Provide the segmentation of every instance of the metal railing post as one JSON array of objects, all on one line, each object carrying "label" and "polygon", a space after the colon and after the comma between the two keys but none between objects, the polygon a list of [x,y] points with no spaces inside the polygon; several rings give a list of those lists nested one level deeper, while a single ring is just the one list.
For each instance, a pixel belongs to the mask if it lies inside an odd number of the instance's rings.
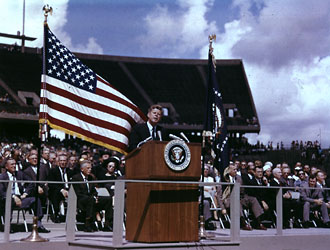
[{"label": "metal railing post", "polygon": [[283,234],[283,196],[283,191],[281,186],[278,190],[276,197],[276,211],[277,215],[276,220],[276,226],[277,232],[276,230],[277,235],[282,236]]},{"label": "metal railing post", "polygon": [[75,239],[75,234],[76,218],[77,198],[77,197],[74,190],[73,185],[70,186],[68,197],[67,213],[66,220],[66,240],[69,241],[74,241]]},{"label": "metal railing post", "polygon": [[121,246],[123,243],[123,231],[124,211],[124,207],[125,193],[124,195],[125,187],[125,181],[121,180],[117,180],[115,183],[114,207],[114,213],[113,234],[113,245],[116,246]]},{"label": "metal railing post", "polygon": [[240,237],[240,183],[236,182],[233,187],[233,189],[230,195],[230,213],[231,221],[230,228],[230,232],[231,242],[235,242],[239,241]]},{"label": "metal railing post", "polygon": [[6,194],[5,211],[5,218],[4,235],[4,242],[9,242],[10,234],[10,230],[11,218],[10,220],[11,215],[11,211],[12,195],[12,191],[13,181],[9,180]]}]

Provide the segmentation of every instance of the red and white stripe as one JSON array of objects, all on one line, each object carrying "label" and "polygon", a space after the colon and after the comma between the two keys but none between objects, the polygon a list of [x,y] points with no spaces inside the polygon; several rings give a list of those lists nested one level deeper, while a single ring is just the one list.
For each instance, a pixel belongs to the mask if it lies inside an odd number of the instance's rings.
[{"label": "red and white stripe", "polygon": [[145,121],[145,115],[127,98],[99,76],[97,78],[97,85],[95,93],[89,92],[62,81],[46,75],[42,75],[42,84],[40,106],[40,114],[39,116],[41,120],[47,120],[50,126],[54,128],[61,129],[68,133],[120,152],[125,154],[127,147],[129,134],[132,127],[137,123]]}]

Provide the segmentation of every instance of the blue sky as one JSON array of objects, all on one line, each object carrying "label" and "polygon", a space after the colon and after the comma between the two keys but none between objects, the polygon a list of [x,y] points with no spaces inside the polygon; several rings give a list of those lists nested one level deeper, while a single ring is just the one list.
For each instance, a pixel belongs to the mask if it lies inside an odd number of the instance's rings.
[{"label": "blue sky", "polygon": [[[261,125],[261,134],[248,136],[252,143],[259,139],[266,143],[271,140],[275,142],[284,141],[287,145],[293,140],[321,140],[323,147],[330,147],[330,118],[329,114],[330,101],[328,97],[330,80],[330,2],[322,0],[161,0],[50,0],[46,1],[34,0],[26,0],[26,21],[25,34],[39,39],[26,45],[40,48],[42,41],[42,24],[43,18],[42,7],[46,2],[54,8],[53,15],[49,17],[49,26],[61,41],[73,51],[126,56],[172,58],[187,58],[198,59],[207,57],[208,35],[214,33],[218,36],[214,47],[214,52],[217,59],[242,59],[255,102]],[[13,33],[22,29],[22,1],[2,0],[0,4],[0,13],[3,20],[0,24],[0,32]],[[1,38],[0,42],[14,43]]]},{"label": "blue sky", "polygon": [[[137,56],[168,57],[165,53],[156,49],[147,52],[141,45],[141,38],[143,34],[148,32],[144,19],[158,8],[165,8],[171,13],[180,15],[184,11],[180,7],[179,2],[171,0],[153,1],[148,0],[140,1],[127,0],[121,1],[108,1],[104,0],[90,1],[82,0],[84,1],[70,1],[68,5],[68,10],[70,14],[68,17],[68,22],[64,30],[71,34],[77,34],[77,36],[72,36],[73,42],[78,43],[83,41],[87,43],[87,36],[82,38],[80,34],[87,32],[89,36],[98,37],[104,32],[106,39],[97,40],[106,54],[118,55]],[[206,19],[210,21],[216,19],[222,22],[229,21],[231,16],[235,14],[235,10],[227,11],[232,1],[224,0],[222,1],[216,1],[209,10]],[[181,56],[187,58],[194,58],[198,57],[198,48]],[[88,8],[94,14],[86,16],[86,13],[80,10]],[[79,25],[83,18],[85,25]],[[204,38],[207,43],[207,37],[204,37]]]}]

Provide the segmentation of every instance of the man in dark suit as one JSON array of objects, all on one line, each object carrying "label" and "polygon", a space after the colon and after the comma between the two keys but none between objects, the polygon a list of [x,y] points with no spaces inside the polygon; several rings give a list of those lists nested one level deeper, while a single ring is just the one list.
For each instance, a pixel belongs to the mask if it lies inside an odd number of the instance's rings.
[{"label": "man in dark suit", "polygon": [[44,165],[44,168],[43,166],[45,173],[43,174],[47,175],[44,177],[47,179],[49,172],[51,168],[51,163],[50,165],[49,158],[50,152],[49,148],[45,147],[44,147],[42,151],[42,155],[40,156],[42,156],[40,160],[40,165]]},{"label": "man in dark suit", "polygon": [[[0,180],[9,180],[14,181],[12,189],[12,208],[18,207],[25,209],[34,208],[35,198],[33,195],[33,191],[34,187],[33,183],[27,183],[25,187],[20,183],[14,180],[25,180],[23,172],[19,171],[16,174],[16,161],[12,158],[8,158],[5,162],[5,166],[6,172],[0,175]],[[38,231],[43,233],[47,233],[51,232],[43,226],[41,222],[43,215],[41,204],[38,198],[38,210],[34,212],[38,218],[37,227],[38,225]],[[8,182],[0,182],[0,198],[2,203],[5,203],[7,189],[8,187]]]},{"label": "man in dark suit", "polygon": [[60,155],[59,158],[59,166],[57,166],[51,169],[49,173],[48,180],[51,181],[64,182],[59,184],[55,184],[49,183],[49,198],[51,201],[53,205],[54,211],[54,218],[53,218],[55,223],[59,223],[61,222],[60,213],[59,215],[60,209],[60,205],[68,196],[68,192],[69,188],[68,184],[63,183],[68,182],[72,176],[73,171],[69,168],[67,168],[67,156],[65,155]]},{"label": "man in dark suit", "polygon": [[88,182],[93,180],[91,173],[92,166],[90,161],[85,160],[80,163],[81,169],[81,173],[77,174],[72,177],[72,181],[84,182],[85,183],[73,184],[73,186],[77,196],[77,205],[79,209],[86,213],[85,230],[87,232],[93,232],[92,224],[95,220],[95,215],[97,211],[105,210],[105,223],[102,231],[113,231],[111,226],[113,219],[112,199],[111,196],[104,197],[104,196],[99,197],[96,189],[94,184]]},{"label": "man in dark suit", "polygon": [[158,125],[158,124],[161,119],[163,114],[162,107],[163,106],[157,105],[152,105],[148,110],[148,115],[147,113],[148,120],[146,123],[138,124],[135,125],[132,130],[129,139],[129,151],[131,151],[137,147],[139,143],[146,139],[150,137],[154,140],[167,140],[166,138],[165,129]]},{"label": "man in dark suit", "polygon": [[[291,190],[287,189],[283,189],[283,228],[289,228],[289,220],[292,216],[294,214],[296,218],[301,218],[301,210],[298,208],[302,205],[296,200],[292,199],[292,197]],[[273,174],[273,178],[270,182],[270,186],[279,187],[290,187],[288,183],[284,181],[283,182],[282,173],[282,172],[280,168],[274,168],[272,172]],[[273,189],[269,191],[269,205],[272,211],[275,210],[276,212],[276,201],[277,189]],[[290,212],[293,211],[293,213]]]},{"label": "man in dark suit", "polygon": [[[267,189],[255,189],[251,188],[250,190],[249,188],[249,195],[256,197],[262,207],[263,207],[264,211],[268,210],[269,209],[268,202],[268,194]],[[254,175],[249,184],[246,185],[258,186],[262,186],[266,187],[267,185],[264,180],[263,177],[263,167],[261,166],[256,166],[255,169]]]},{"label": "man in dark suit", "polygon": [[[261,222],[261,216],[262,216],[264,212],[257,199],[254,197],[247,194],[244,188],[240,188],[240,203],[241,207],[240,212],[240,216],[241,228],[244,230],[252,230],[252,227],[248,224],[246,222],[244,218],[243,209],[243,207],[248,208],[250,208],[253,214],[256,219],[256,229],[266,230],[267,229]],[[234,183],[239,182],[242,186],[243,184],[242,178],[238,175],[237,174],[237,168],[234,164],[230,164],[228,168],[224,171],[229,173],[225,177],[225,179],[229,182]],[[229,207],[230,202],[229,195],[224,202],[226,209],[228,205]]]},{"label": "man in dark suit", "polygon": [[[37,180],[37,171],[38,155],[36,154],[31,154],[27,157],[29,162],[28,166],[24,171],[24,173],[27,179],[35,181]],[[38,189],[39,194],[39,198],[40,198],[43,204],[44,204],[48,195],[48,185],[45,183],[41,183]],[[42,181],[47,181],[47,172],[46,166],[41,164],[39,168],[39,180]]]},{"label": "man in dark suit", "polygon": [[[246,169],[248,171],[241,173],[241,177],[244,185],[252,185],[252,183],[251,183],[254,178],[255,172],[255,168],[256,168],[254,164],[252,163],[253,164],[249,164]],[[247,189],[246,191],[248,195],[251,189]]]}]

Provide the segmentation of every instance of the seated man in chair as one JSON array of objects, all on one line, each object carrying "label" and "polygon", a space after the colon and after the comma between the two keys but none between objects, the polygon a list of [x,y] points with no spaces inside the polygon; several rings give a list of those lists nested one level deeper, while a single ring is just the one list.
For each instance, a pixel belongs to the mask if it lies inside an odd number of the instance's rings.
[{"label": "seated man in chair", "polygon": [[310,220],[310,213],[311,209],[321,211],[323,222],[325,227],[330,227],[330,223],[328,211],[326,204],[324,201],[324,197],[322,191],[323,190],[319,188],[315,189],[308,189],[311,188],[316,188],[316,178],[315,174],[311,174],[308,179],[308,183],[304,183],[301,190],[301,196],[303,203],[304,201],[303,210],[303,227],[308,228],[310,223],[309,218]]},{"label": "seated man in chair", "polygon": [[[33,190],[35,185],[32,183],[26,183],[26,188],[19,182],[14,182],[12,189],[12,208],[18,208],[27,209],[34,208],[35,198],[33,195]],[[12,158],[8,158],[5,162],[5,166],[6,172],[0,175],[0,180],[9,180],[13,181],[18,180],[27,180],[22,176],[24,176],[23,172],[19,171],[16,174],[16,161]],[[50,231],[45,228],[42,224],[41,219],[42,221],[43,214],[40,199],[38,199],[38,211],[34,211],[35,215],[38,217],[38,221],[37,225],[38,227],[38,231],[44,233],[49,233]],[[8,182],[0,182],[0,198],[1,202],[5,203],[7,189],[8,187]]]},{"label": "seated man in chair", "polygon": [[[267,229],[261,222],[261,218],[264,212],[257,199],[254,197],[247,194],[245,188],[240,188],[240,218],[241,228],[244,230],[252,230],[252,227],[245,220],[243,212],[243,208],[250,208],[255,218],[256,229],[267,230]],[[234,164],[230,163],[228,167],[224,171],[224,177],[227,182],[234,183],[238,183],[243,184],[242,179],[237,173],[237,168]],[[233,186],[227,186],[223,194],[219,193],[220,190],[218,190],[218,195],[219,199],[220,207],[224,207],[228,210],[230,203],[230,193]],[[223,211],[226,213],[226,210]]]},{"label": "seated man in chair", "polygon": [[86,182],[85,183],[73,184],[73,186],[77,196],[77,205],[79,209],[86,213],[85,230],[87,232],[93,232],[92,224],[94,223],[95,219],[95,215],[97,211],[105,210],[105,223],[102,231],[112,231],[113,210],[112,207],[112,200],[110,196],[108,197],[103,196],[99,197],[97,195],[97,191],[95,188],[95,184],[88,182],[93,180],[91,174],[92,166],[90,161],[85,160],[80,163],[81,172],[77,174],[72,177],[72,181]]},{"label": "seated man in chair", "polygon": [[54,211],[54,217],[53,219],[55,223],[60,223],[61,221],[61,217],[63,218],[64,214],[60,214],[60,209],[61,203],[63,203],[68,196],[68,192],[69,188],[68,184],[64,183],[65,182],[69,181],[72,176],[73,171],[69,168],[67,168],[67,156],[65,155],[60,155],[59,158],[59,166],[57,166],[51,169],[48,178],[49,181],[53,181],[64,182],[62,183],[57,184],[51,183],[49,183],[49,198],[51,201],[53,205]]}]

